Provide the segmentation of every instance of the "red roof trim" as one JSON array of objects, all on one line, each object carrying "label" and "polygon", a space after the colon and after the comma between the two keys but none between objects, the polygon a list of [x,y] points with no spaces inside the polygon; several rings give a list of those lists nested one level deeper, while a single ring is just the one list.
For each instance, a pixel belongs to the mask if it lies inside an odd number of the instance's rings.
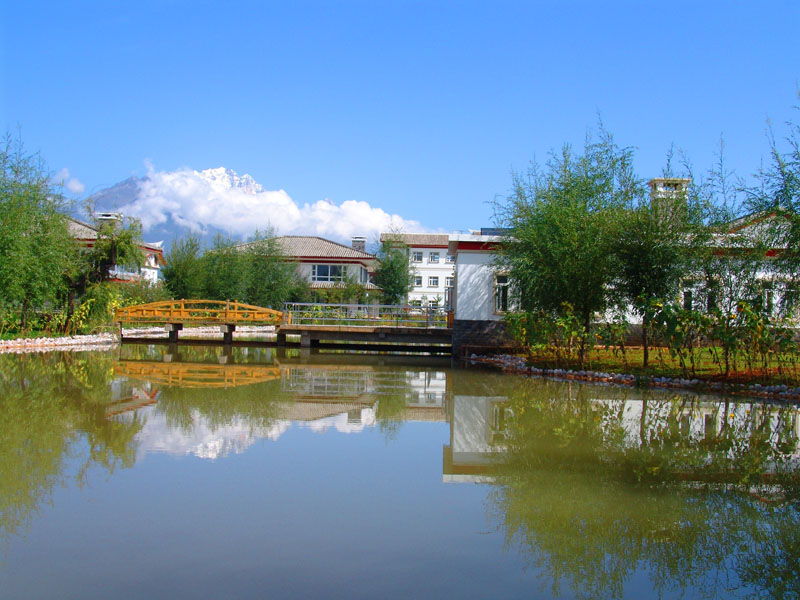
[{"label": "red roof trim", "polygon": [[495,251],[496,249],[500,247],[500,243],[496,242],[487,242],[465,241],[457,241],[457,250]]}]

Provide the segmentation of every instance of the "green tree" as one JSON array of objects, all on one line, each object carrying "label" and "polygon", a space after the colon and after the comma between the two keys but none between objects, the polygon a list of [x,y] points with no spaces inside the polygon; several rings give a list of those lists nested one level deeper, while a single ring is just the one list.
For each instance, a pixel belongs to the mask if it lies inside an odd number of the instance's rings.
[{"label": "green tree", "polygon": [[162,274],[166,285],[173,298],[186,299],[199,298],[202,287],[201,254],[201,245],[198,237],[191,234],[174,240],[166,257],[165,265],[162,269]]},{"label": "green tree", "polygon": [[[762,232],[765,237],[764,242],[771,248],[780,250],[771,262],[773,267],[787,283],[787,291],[784,300],[792,302],[796,299],[797,291],[800,287],[800,123],[788,122],[786,126],[788,130],[781,146],[770,127],[769,137],[770,153],[769,163],[759,171],[757,183],[746,190],[748,198],[745,206],[753,213],[763,218]],[[800,105],[795,108],[800,112]],[[793,309],[797,306],[786,306]]]},{"label": "green tree", "polygon": [[384,301],[388,304],[397,304],[404,303],[413,284],[414,273],[410,265],[408,246],[398,241],[392,240],[390,236],[386,236],[377,253],[380,262],[375,274],[374,281],[383,291]]},{"label": "green tree", "polygon": [[62,197],[53,184],[39,155],[27,153],[19,139],[6,134],[1,143],[0,154],[0,244],[0,303],[19,309],[21,313],[21,326],[25,330],[29,311],[56,302],[59,295],[64,289],[64,274],[76,255],[75,245],[69,233],[67,220],[62,211],[66,208]]},{"label": "green tree", "polygon": [[307,294],[308,284],[299,277],[295,263],[288,262],[283,258],[279,244],[272,233],[256,231],[249,243],[245,245],[239,260],[243,261],[242,270],[245,281],[244,298],[246,302],[260,306],[277,309],[281,309],[284,302],[302,298]]},{"label": "green tree", "polygon": [[618,262],[614,250],[620,232],[621,214],[641,194],[641,186],[632,169],[633,151],[617,147],[609,133],[602,131],[598,142],[587,139],[582,155],[576,155],[569,145],[565,145],[560,154],[552,154],[543,171],[533,163],[526,176],[514,175],[512,193],[496,205],[496,216],[500,224],[509,229],[498,263],[507,271],[524,311],[542,311],[558,315],[567,310],[575,313],[583,327],[579,353],[582,362],[585,358],[586,343],[593,319],[609,306],[611,283],[616,279]]},{"label": "green tree", "polygon": [[616,285],[621,301],[638,313],[642,319],[641,338],[643,349],[643,366],[649,366],[649,343],[648,336],[652,314],[651,308],[654,301],[671,299],[677,295],[681,280],[690,270],[695,253],[691,250],[705,241],[702,219],[705,212],[696,194],[690,194],[691,182],[689,178],[671,177],[668,169],[660,183],[668,187],[664,189],[654,189],[648,199],[643,189],[639,190],[634,199],[635,204],[623,216],[614,251],[619,261],[619,275]]},{"label": "green tree", "polygon": [[145,256],[140,246],[141,240],[141,224],[137,219],[129,218],[122,218],[118,220],[100,221],[93,216],[98,233],[95,241],[91,248],[83,254],[84,264],[84,276],[89,284],[101,283],[109,280],[112,276],[111,272],[115,267],[139,268],[144,264]]},{"label": "green tree", "polygon": [[218,233],[214,239],[211,248],[205,251],[200,261],[202,274],[202,286],[201,295],[207,299],[216,300],[236,300],[240,301],[244,299],[246,283],[244,278],[245,264],[243,253],[237,247],[233,240]]}]

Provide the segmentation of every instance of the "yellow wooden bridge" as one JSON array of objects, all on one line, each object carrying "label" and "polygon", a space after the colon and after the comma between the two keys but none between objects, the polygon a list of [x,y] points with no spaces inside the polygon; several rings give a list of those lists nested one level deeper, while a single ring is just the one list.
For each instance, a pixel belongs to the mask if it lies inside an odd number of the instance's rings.
[{"label": "yellow wooden bridge", "polygon": [[186,325],[219,325],[226,343],[230,343],[236,325],[279,325],[283,320],[283,312],[233,301],[197,300],[182,299],[156,302],[119,308],[115,312],[114,321],[121,325],[165,325],[170,342],[178,342],[178,333]]},{"label": "yellow wooden bridge", "polygon": [[238,302],[206,300],[169,300],[120,308],[115,311],[115,321],[124,324],[157,324],[178,323],[204,325],[227,324],[277,325],[282,322],[283,312]]}]

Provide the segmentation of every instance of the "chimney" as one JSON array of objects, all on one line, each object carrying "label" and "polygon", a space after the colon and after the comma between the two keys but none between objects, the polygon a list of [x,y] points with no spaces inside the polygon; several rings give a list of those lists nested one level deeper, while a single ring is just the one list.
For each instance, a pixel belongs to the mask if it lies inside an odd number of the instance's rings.
[{"label": "chimney", "polygon": [[352,239],[352,249],[362,252],[366,252],[366,237],[360,236],[353,236]]},{"label": "chimney", "polygon": [[685,220],[687,213],[687,197],[691,180],[687,178],[654,178],[648,182],[650,189],[650,198],[651,206],[659,220],[666,223]]},{"label": "chimney", "polygon": [[98,225],[102,226],[103,225],[109,223],[115,228],[122,224],[123,217],[121,213],[109,212],[99,212],[95,214],[95,219]]}]

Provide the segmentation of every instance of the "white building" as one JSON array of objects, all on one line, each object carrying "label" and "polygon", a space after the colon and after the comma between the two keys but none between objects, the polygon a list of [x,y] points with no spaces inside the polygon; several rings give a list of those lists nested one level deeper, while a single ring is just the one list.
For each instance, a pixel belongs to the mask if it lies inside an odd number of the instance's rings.
[{"label": "white building", "polygon": [[497,250],[502,238],[497,230],[483,230],[479,232],[464,234],[449,235],[448,254],[455,260],[455,284],[452,296],[453,324],[453,352],[455,356],[472,347],[507,347],[512,343],[506,336],[503,318],[509,307],[509,297],[508,276],[495,266]]},{"label": "white building", "polygon": [[[109,280],[114,281],[146,281],[153,286],[158,281],[160,269],[164,263],[163,248],[163,242],[139,242],[138,245],[144,256],[144,264],[139,268],[131,268],[118,265],[113,265],[109,270]],[[70,234],[83,248],[90,249],[95,245],[100,234],[98,226],[87,223],[68,216],[68,223]],[[100,224],[108,222],[122,222],[122,215],[115,213],[98,213],[95,217]]]},{"label": "white building", "polygon": [[451,303],[451,297],[455,273],[455,257],[448,252],[449,234],[407,233],[381,233],[381,242],[387,241],[394,242],[407,246],[409,253],[409,259],[414,277],[413,285],[408,295],[408,304],[415,306],[431,306],[443,308],[449,308]]}]

